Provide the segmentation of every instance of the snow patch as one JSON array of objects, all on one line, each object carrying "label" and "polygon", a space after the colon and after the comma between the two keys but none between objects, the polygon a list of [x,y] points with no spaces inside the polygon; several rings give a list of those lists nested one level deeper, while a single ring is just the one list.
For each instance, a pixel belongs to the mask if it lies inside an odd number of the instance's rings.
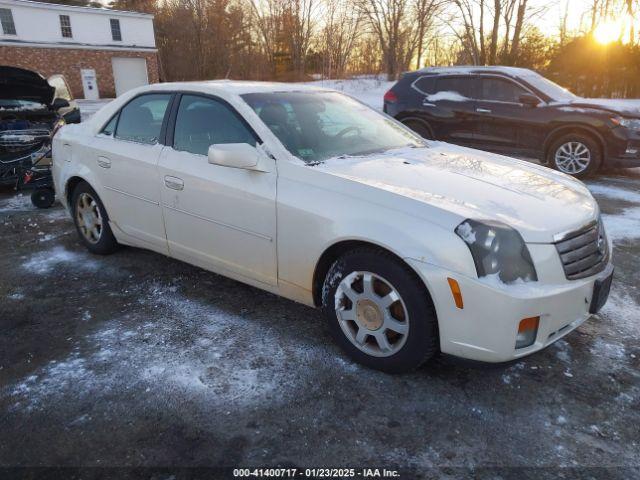
[{"label": "snow patch", "polygon": [[21,266],[32,273],[41,274],[48,274],[55,268],[62,265],[72,264],[76,267],[84,269],[94,270],[99,267],[98,262],[88,259],[84,256],[72,251],[67,250],[63,247],[58,246],[48,251],[42,251],[34,254]]},{"label": "snow patch", "polygon": [[469,100],[468,98],[455,91],[441,91],[434,94],[427,95],[426,100],[431,102],[440,101],[447,101],[460,102]]},{"label": "snow patch", "polygon": [[36,210],[36,208],[31,202],[30,197],[22,194],[23,193],[19,193],[10,197],[1,199],[0,202],[0,213],[9,212],[27,211],[32,210]]},{"label": "snow patch", "polygon": [[623,188],[610,185],[606,185],[597,183],[590,183],[586,185],[592,194],[604,196],[613,199],[636,203],[640,204],[640,193]]},{"label": "snow patch", "polygon": [[383,76],[377,76],[365,75],[342,80],[333,80],[329,79],[310,82],[302,82],[308,85],[317,86],[340,91],[355,98],[365,104],[377,110],[382,110],[384,94],[396,83],[393,81],[386,81]]},{"label": "snow patch", "polygon": [[623,210],[621,214],[614,215],[612,214],[603,214],[602,217],[605,227],[606,234],[613,240],[633,239],[640,236],[640,207],[631,207]]},{"label": "snow patch", "polygon": [[607,302],[598,315],[611,322],[616,330],[623,335],[630,335],[637,339],[640,335],[640,305],[626,292],[621,292],[614,281],[613,287]]},{"label": "snow patch", "polygon": [[288,339],[280,333],[272,331],[269,323],[223,310],[215,306],[189,298],[164,286],[141,286],[140,304],[156,312],[156,321],[138,323],[132,313],[113,320],[78,343],[68,357],[59,362],[54,361],[7,390],[18,408],[33,409],[71,395],[75,398],[93,398],[134,388],[153,393],[148,401],[170,402],[187,397],[191,400],[231,408],[280,403],[296,394],[305,378],[305,373],[325,368],[335,369],[337,375],[348,374],[358,368],[338,357],[324,345],[295,338]]},{"label": "snow patch", "polygon": [[610,343],[601,338],[597,338],[594,343],[590,350],[592,354],[598,357],[606,357],[614,359],[624,359],[626,356],[626,352],[625,348],[622,344],[618,343]]},{"label": "snow patch", "polygon": [[474,230],[468,222],[464,222],[457,227],[456,231],[461,238],[468,244],[472,244],[476,242],[476,236]]}]

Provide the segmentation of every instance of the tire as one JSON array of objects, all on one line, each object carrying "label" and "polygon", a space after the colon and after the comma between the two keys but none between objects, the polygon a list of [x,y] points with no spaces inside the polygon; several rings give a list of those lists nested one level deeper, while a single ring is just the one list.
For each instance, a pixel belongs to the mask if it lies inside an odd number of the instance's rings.
[{"label": "tire", "polygon": [[[439,350],[439,341],[437,319],[434,306],[426,289],[415,273],[407,266],[387,252],[371,248],[361,248],[346,253],[333,264],[326,275],[322,292],[322,309],[328,320],[330,332],[338,345],[355,361],[371,368],[390,373],[401,373],[416,369],[436,354]],[[387,339],[388,350],[381,348],[385,343],[382,336]],[[374,288],[365,288],[365,281]],[[387,300],[388,307],[380,306]]]},{"label": "tire", "polygon": [[600,169],[602,162],[602,152],[598,142],[591,137],[587,135],[579,133],[572,133],[562,136],[553,142],[549,149],[547,157],[548,164],[557,170],[577,178],[583,178],[594,174]]},{"label": "tire", "polygon": [[31,193],[31,200],[33,205],[40,209],[45,209],[51,207],[55,201],[55,193],[53,189],[47,188],[40,188]]},{"label": "tire", "polygon": [[[85,181],[77,185],[72,194],[71,205],[73,215],[73,219],[79,236],[82,242],[91,253],[105,255],[113,253],[120,247],[116,240],[110,227],[107,214],[103,204],[97,194]],[[95,228],[98,221],[100,224],[100,228]]]},{"label": "tire", "polygon": [[434,140],[434,138],[429,127],[427,126],[425,122],[418,120],[408,120],[404,121],[402,123],[412,130],[417,133],[422,137],[429,140]]}]

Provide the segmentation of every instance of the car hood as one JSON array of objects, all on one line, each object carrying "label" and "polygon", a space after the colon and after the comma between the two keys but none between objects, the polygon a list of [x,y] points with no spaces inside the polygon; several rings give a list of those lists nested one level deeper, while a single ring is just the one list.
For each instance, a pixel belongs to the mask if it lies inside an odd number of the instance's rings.
[{"label": "car hood", "polygon": [[53,101],[55,92],[55,88],[50,85],[45,78],[35,72],[15,67],[4,66],[0,66],[0,99],[7,100],[25,100],[37,102],[47,105],[51,105]]},{"label": "car hood", "polygon": [[567,103],[567,106],[582,108],[593,108],[632,117],[640,117],[640,99],[616,99],[596,98],[592,99],[586,98],[581,98]]},{"label": "car hood", "polygon": [[361,157],[346,157],[330,159],[312,168],[404,197],[455,214],[447,216],[449,224],[441,225],[451,230],[466,218],[498,220],[516,228],[528,243],[552,243],[555,236],[581,227],[597,218],[599,212],[598,205],[584,184],[570,177],[547,168],[511,158],[439,142],[430,142],[431,147],[402,149]]}]

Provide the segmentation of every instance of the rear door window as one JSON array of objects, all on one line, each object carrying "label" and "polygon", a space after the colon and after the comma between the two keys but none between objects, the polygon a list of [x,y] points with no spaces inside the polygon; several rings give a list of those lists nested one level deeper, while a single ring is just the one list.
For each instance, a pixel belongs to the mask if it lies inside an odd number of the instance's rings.
[{"label": "rear door window", "polygon": [[[436,94],[443,100],[458,100],[471,99],[475,97],[474,92],[474,86],[475,78],[467,76],[453,76],[449,77],[438,77],[436,80]],[[450,93],[449,98],[445,95]]]},{"label": "rear door window", "polygon": [[119,139],[146,144],[153,144],[157,143],[159,139],[166,110],[171,98],[171,94],[146,94],[138,97],[128,103],[121,111],[119,115],[119,120],[117,124],[115,137]]},{"label": "rear door window", "polygon": [[491,77],[486,77],[481,79],[481,92],[480,99],[487,101],[495,101],[513,103],[520,103],[520,96],[529,93],[523,88],[511,81],[506,79]]}]

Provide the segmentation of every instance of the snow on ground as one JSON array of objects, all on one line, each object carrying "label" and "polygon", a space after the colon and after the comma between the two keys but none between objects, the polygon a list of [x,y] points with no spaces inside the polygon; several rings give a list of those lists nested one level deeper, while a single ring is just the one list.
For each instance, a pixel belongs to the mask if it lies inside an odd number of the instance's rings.
[{"label": "snow on ground", "polygon": [[[53,360],[18,383],[7,387],[13,402],[13,410],[30,410],[43,408],[46,404],[67,395],[83,398],[97,397],[126,385],[136,385],[149,394],[149,402],[158,397],[170,402],[187,395],[191,400],[227,408],[248,407],[266,402],[279,403],[295,394],[306,380],[299,372],[325,365],[346,373],[361,369],[319,345],[284,339],[267,325],[243,315],[230,313],[214,305],[191,299],[179,292],[177,287],[157,284],[143,284],[138,287],[136,294],[143,313],[132,308],[121,316],[112,319],[86,338],[76,342],[66,358]],[[51,255],[67,261],[71,252],[60,251]],[[82,316],[83,321],[91,321],[91,314],[85,311]],[[244,354],[250,345],[251,355]]]},{"label": "snow on ground", "polygon": [[330,79],[309,82],[305,82],[305,84],[318,86],[331,89],[337,90],[349,95],[378,110],[382,110],[383,104],[383,97],[386,92],[396,82],[384,80],[384,77],[378,76],[362,76],[349,79],[330,80]]},{"label": "snow on ground", "polygon": [[30,196],[22,193],[18,193],[10,197],[5,197],[0,200],[0,213],[13,212],[17,212],[31,210],[36,210],[36,208],[31,202]]},{"label": "snow on ground", "polygon": [[50,273],[56,268],[62,264],[73,265],[74,268],[97,270],[100,268],[100,263],[96,260],[88,255],[70,251],[61,246],[57,246],[52,249],[35,253],[26,261],[23,264],[23,268],[35,274],[46,274]]},{"label": "snow on ground", "polygon": [[590,183],[587,185],[592,194],[609,198],[609,199],[627,202],[636,205],[629,207],[623,208],[620,213],[612,214],[604,213],[602,217],[605,225],[606,231],[613,241],[636,238],[640,236],[640,193],[610,184],[603,184],[601,179],[597,183]]}]

